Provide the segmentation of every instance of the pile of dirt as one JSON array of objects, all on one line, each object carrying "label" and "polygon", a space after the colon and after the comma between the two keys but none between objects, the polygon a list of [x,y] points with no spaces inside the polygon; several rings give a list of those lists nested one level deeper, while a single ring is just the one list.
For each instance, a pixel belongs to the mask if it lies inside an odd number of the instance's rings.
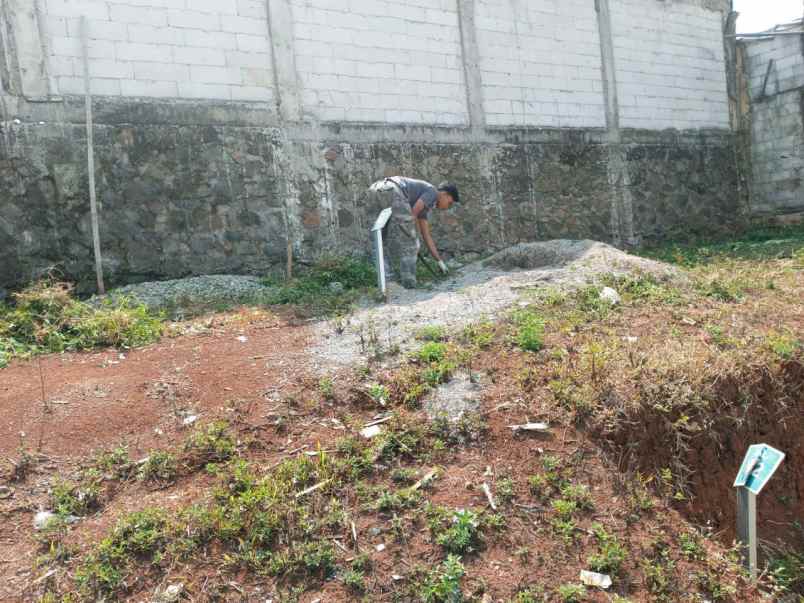
[{"label": "pile of dirt", "polygon": [[492,317],[521,300],[523,296],[539,288],[571,290],[596,282],[602,275],[611,274],[618,276],[642,274],[649,274],[660,280],[680,280],[684,278],[679,270],[663,263],[632,255],[606,244],[589,240],[561,240],[519,244],[506,249],[485,260],[470,264],[457,271],[452,277],[430,289],[406,290],[392,283],[389,289],[389,303],[362,309],[342,321],[319,325],[317,334],[319,342],[313,352],[324,368],[353,363],[382,350],[407,349],[416,332],[427,325],[442,325],[448,330],[458,329],[470,323]]}]

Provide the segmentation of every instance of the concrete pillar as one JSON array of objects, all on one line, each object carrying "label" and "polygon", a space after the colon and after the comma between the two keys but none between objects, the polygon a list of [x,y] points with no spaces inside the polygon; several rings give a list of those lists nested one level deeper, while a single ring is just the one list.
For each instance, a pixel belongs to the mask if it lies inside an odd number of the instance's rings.
[{"label": "concrete pillar", "polygon": [[639,244],[634,232],[633,215],[633,201],[631,193],[626,151],[622,144],[616,72],[616,65],[609,0],[596,0],[596,6],[601,52],[601,64],[607,135],[608,158],[607,163],[608,181],[611,198],[611,232],[613,243],[618,246],[632,247]]},{"label": "concrete pillar", "polygon": [[272,56],[272,61],[275,89],[275,96],[280,117],[283,122],[297,122],[302,120],[302,107],[300,86],[295,64],[294,27],[292,12],[289,0],[267,0],[268,22]]},{"label": "concrete pillar", "polygon": [[471,127],[479,129],[484,128],[486,124],[485,114],[483,105],[482,82],[479,65],[480,55],[475,26],[475,0],[457,0],[457,8],[459,19],[459,25],[462,47],[462,57],[468,110]]},{"label": "concrete pillar", "polygon": [[0,50],[3,60],[0,70],[3,86],[9,93],[23,96],[32,100],[47,99],[51,93],[48,76],[47,55],[39,3],[35,0],[4,0],[0,5]]}]

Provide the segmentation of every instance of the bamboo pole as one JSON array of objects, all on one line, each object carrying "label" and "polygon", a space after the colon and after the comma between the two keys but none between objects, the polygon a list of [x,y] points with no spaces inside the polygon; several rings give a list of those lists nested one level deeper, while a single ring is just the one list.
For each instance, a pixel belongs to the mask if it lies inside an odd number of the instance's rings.
[{"label": "bamboo pole", "polygon": [[90,81],[88,46],[88,25],[86,17],[81,16],[81,30],[85,96],[87,143],[87,157],[90,201],[91,219],[94,254],[97,284],[99,294],[105,294],[102,265],[95,183],[94,146],[92,104]]}]

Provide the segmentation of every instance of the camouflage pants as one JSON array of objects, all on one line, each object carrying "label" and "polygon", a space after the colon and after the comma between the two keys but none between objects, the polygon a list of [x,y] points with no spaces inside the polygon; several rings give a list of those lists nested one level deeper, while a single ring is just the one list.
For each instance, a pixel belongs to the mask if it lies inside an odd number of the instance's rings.
[{"label": "camouflage pants", "polygon": [[420,244],[417,227],[407,200],[402,193],[395,189],[386,191],[373,191],[381,198],[383,206],[392,208],[392,216],[383,230],[383,242],[386,273],[389,279],[396,280],[405,288],[416,288],[416,268]]}]

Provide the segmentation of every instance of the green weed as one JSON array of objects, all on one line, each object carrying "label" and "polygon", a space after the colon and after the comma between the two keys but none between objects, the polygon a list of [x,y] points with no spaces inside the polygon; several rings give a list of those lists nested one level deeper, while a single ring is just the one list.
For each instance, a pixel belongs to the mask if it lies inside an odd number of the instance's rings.
[{"label": "green weed", "polygon": [[142,481],[166,484],[174,481],[178,473],[178,464],[174,455],[166,451],[152,451],[147,458],[147,459],[140,467],[137,474],[137,478]]},{"label": "green weed", "polygon": [[72,286],[65,283],[42,281],[14,295],[14,306],[0,305],[0,367],[4,366],[12,357],[24,357],[36,354],[86,349],[109,346],[123,348],[135,347],[147,344],[159,339],[163,331],[163,323],[161,318],[150,313],[146,307],[123,298],[105,302],[96,307],[77,300],[72,295]]},{"label": "green weed", "polygon": [[443,326],[437,325],[430,325],[423,327],[416,332],[416,339],[429,342],[441,342],[446,340],[446,332]]},{"label": "green weed", "polygon": [[[359,259],[334,257],[322,259],[302,274],[289,282],[273,278],[264,278],[264,284],[272,289],[265,302],[271,305],[279,305],[288,304],[298,306],[303,313],[313,315],[331,315],[348,311],[360,295],[369,293],[376,284],[376,273],[371,263]],[[330,285],[335,282],[340,283],[342,287],[334,288]]]},{"label": "green weed", "polygon": [[523,310],[513,314],[513,320],[515,329],[514,336],[514,342],[520,348],[526,351],[536,352],[543,348],[544,340],[545,321],[540,315],[530,310]]},{"label": "green weed", "polygon": [[563,603],[582,603],[586,598],[586,589],[583,585],[567,583],[558,587],[557,592],[560,599]]},{"label": "green weed", "polygon": [[591,555],[588,559],[588,565],[592,571],[609,574],[613,576],[619,575],[622,570],[622,566],[627,556],[627,551],[615,536],[608,534],[602,525],[596,523],[591,527],[598,543],[598,553]]},{"label": "green weed", "polygon": [[446,559],[439,567],[428,573],[421,588],[420,595],[423,603],[461,603],[463,599],[461,588],[461,580],[465,572],[459,556],[449,554]]}]

